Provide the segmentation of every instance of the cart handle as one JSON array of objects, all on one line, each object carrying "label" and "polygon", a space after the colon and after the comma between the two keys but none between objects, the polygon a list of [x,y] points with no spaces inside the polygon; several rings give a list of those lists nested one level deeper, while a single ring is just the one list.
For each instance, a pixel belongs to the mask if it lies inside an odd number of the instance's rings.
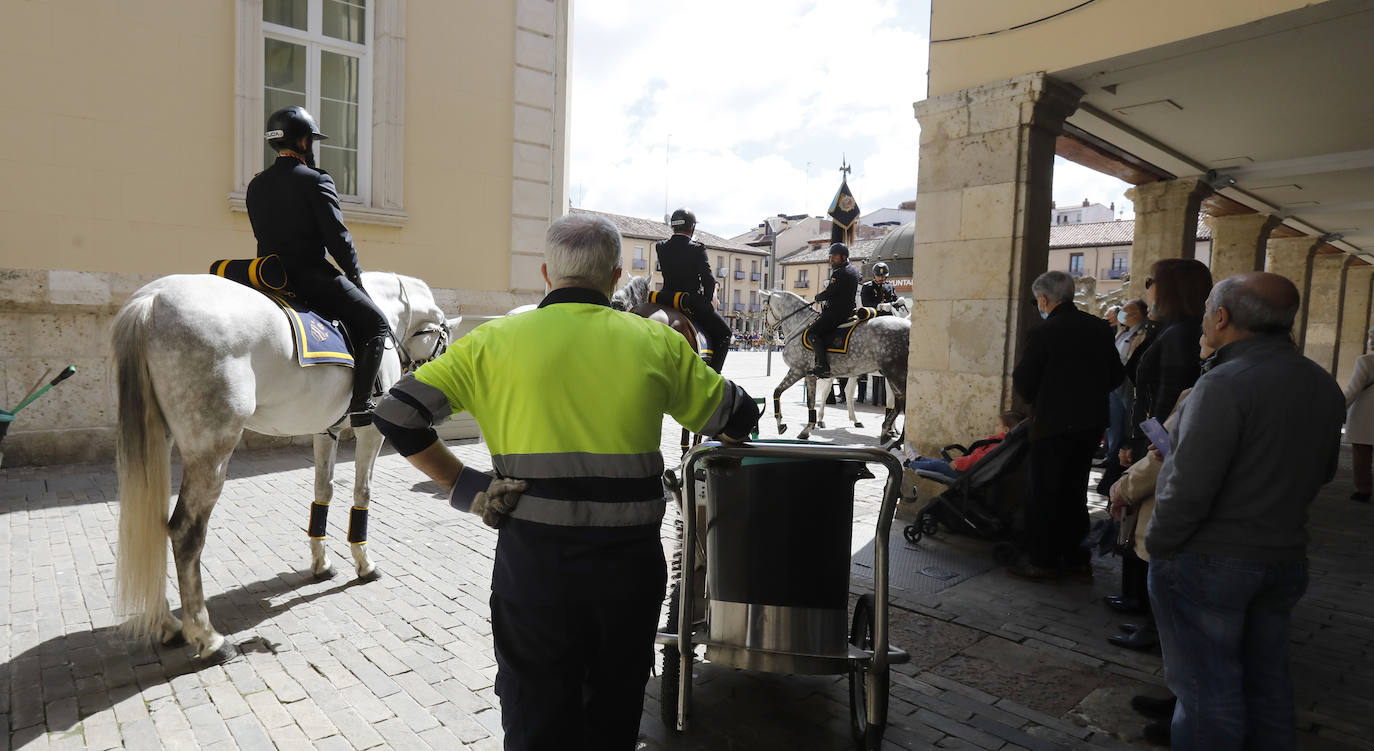
[{"label": "cart handle", "polygon": [[75,374],[76,370],[75,365],[69,365],[46,385],[34,393],[24,400],[8,414],[12,415],[16,414],[26,406],[65,379]]},{"label": "cart handle", "polygon": [[[893,454],[876,447],[791,444],[752,442],[728,445],[713,441],[699,444],[686,455],[682,468],[685,499],[696,499],[696,464],[708,455],[723,458],[766,458],[852,460],[868,463],[881,463],[889,470],[875,532],[874,580],[875,598],[874,651],[870,674],[876,679],[886,680],[890,662],[888,629],[889,535],[899,496],[903,466]],[[693,608],[679,607],[678,637],[681,680],[678,695],[677,729],[685,732],[691,689],[691,662],[694,658],[691,631]],[[683,513],[684,535],[682,570],[690,573],[695,567],[695,513]],[[682,603],[694,603],[693,582],[690,574],[682,577],[679,598]],[[870,717],[887,715],[885,696],[876,696],[870,691]],[[684,508],[692,507],[684,501]]]}]

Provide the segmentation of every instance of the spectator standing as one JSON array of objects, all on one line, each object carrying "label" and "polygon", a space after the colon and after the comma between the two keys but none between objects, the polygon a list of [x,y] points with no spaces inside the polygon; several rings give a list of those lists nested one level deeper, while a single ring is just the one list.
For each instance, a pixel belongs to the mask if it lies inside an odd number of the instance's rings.
[{"label": "spectator standing", "polygon": [[[1119,452],[1131,432],[1129,423],[1133,386],[1128,378],[1109,394],[1109,409],[1110,421],[1106,442],[1107,453],[1101,465],[1104,471],[1097,488],[1099,493],[1104,495],[1125,469],[1119,460]],[[1133,353],[1145,342],[1147,335],[1147,305],[1142,299],[1135,299],[1122,306],[1116,315],[1119,323],[1115,343],[1123,368],[1129,362]]]},{"label": "spectator standing", "polygon": [[1090,553],[1079,545],[1089,528],[1086,497],[1089,468],[1109,421],[1107,394],[1121,382],[1124,373],[1109,328],[1100,318],[1077,309],[1073,304],[1074,278],[1061,271],[1049,271],[1039,276],[1030,287],[1044,323],[1030,330],[1022,358],[1013,371],[1014,388],[1032,408],[1030,455],[1031,490],[1025,506],[1025,554],[1006,569],[1011,576],[1036,580],[1054,579],[1068,571],[1088,565]]},{"label": "spectator standing", "polygon": [[1172,747],[1178,751],[1254,748],[1296,749],[1293,693],[1287,664],[1288,628],[1292,609],[1307,587],[1307,509],[1321,485],[1335,477],[1345,400],[1331,375],[1296,350],[1290,332],[1301,299],[1293,282],[1274,274],[1251,272],[1226,278],[1210,294],[1202,324],[1207,343],[1217,349],[1215,366],[1200,378],[1183,408],[1157,483],[1155,513],[1146,531],[1151,602],[1159,624],[1169,687],[1179,699],[1171,723]]},{"label": "spectator standing", "polygon": [[[1352,445],[1352,457],[1354,489],[1350,500],[1368,503],[1374,490],[1374,474],[1371,466],[1374,462],[1374,390],[1369,387],[1374,384],[1374,354],[1365,354],[1356,359],[1354,370],[1344,392],[1348,410],[1345,435]],[[1374,327],[1367,332],[1367,349],[1374,349]]]},{"label": "spectator standing", "polygon": [[[1193,385],[1200,374],[1199,341],[1202,335],[1201,323],[1212,281],[1210,272],[1204,264],[1193,259],[1162,259],[1154,264],[1146,285],[1152,294],[1154,314],[1160,329],[1156,339],[1142,354],[1137,369],[1136,405],[1133,417],[1134,438],[1128,451],[1132,459],[1143,456],[1148,440],[1140,430],[1139,423],[1154,417],[1162,423],[1173,410],[1180,393]],[[1148,563],[1127,549],[1123,554],[1121,593],[1103,598],[1112,609],[1125,613],[1145,613],[1148,604],[1147,587]],[[1137,650],[1150,650],[1158,645],[1158,633],[1152,621],[1148,621],[1131,634],[1108,637],[1115,645]]]}]

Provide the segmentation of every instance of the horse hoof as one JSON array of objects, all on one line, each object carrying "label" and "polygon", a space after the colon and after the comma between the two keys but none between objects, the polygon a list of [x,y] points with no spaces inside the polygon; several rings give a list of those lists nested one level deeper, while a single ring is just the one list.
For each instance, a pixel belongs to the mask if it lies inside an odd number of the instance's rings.
[{"label": "horse hoof", "polygon": [[162,646],[172,648],[184,646],[187,642],[183,633],[179,631],[177,631],[165,640],[161,642]]},{"label": "horse hoof", "polygon": [[332,566],[324,570],[312,573],[314,581],[324,581],[332,579],[336,576],[338,572],[336,568]]},{"label": "horse hoof", "polygon": [[860,422],[855,422],[854,425],[855,428],[861,429],[865,426]]},{"label": "horse hoof", "polygon": [[203,656],[198,656],[198,660],[202,665],[207,666],[221,665],[229,662],[236,658],[239,654],[237,648],[226,638],[219,648],[210,654]]},{"label": "horse hoof", "polygon": [[822,429],[824,429],[826,426],[824,421],[821,421],[817,423],[816,427]]},{"label": "horse hoof", "polygon": [[358,583],[370,583],[378,580],[383,577],[379,569],[374,568],[366,574],[358,576],[355,580]]},{"label": "horse hoof", "polygon": [[788,429],[788,426],[784,424],[780,424],[778,427],[778,431],[779,435],[785,434]]}]

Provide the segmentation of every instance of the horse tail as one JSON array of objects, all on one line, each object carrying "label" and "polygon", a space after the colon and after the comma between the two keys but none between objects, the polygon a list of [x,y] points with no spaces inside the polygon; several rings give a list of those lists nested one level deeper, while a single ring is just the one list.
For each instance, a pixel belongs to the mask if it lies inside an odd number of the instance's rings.
[{"label": "horse tail", "polygon": [[116,457],[120,504],[119,539],[116,569],[116,601],[119,612],[133,616],[123,628],[140,637],[156,634],[165,605],[168,537],[168,508],[170,493],[170,453],[168,427],[154,392],[146,355],[148,323],[155,294],[141,291],[120,309],[114,320],[112,338],[118,397],[118,418]]}]

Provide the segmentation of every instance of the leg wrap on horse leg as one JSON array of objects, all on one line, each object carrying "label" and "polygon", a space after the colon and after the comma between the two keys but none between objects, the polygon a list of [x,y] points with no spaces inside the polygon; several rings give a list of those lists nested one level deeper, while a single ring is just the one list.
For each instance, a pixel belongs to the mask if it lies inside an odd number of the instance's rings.
[{"label": "leg wrap on horse leg", "polygon": [[312,502],[310,518],[308,529],[308,536],[313,539],[324,539],[326,536],[326,525],[329,508],[329,504],[326,503]]},{"label": "leg wrap on horse leg", "polygon": [[817,421],[817,410],[814,408],[808,408],[808,422],[814,425]]},{"label": "leg wrap on horse leg", "polygon": [[775,418],[780,421],[782,417],[781,411],[780,396],[775,393],[773,400],[773,405]]},{"label": "leg wrap on horse leg", "polygon": [[354,506],[351,510],[348,535],[347,539],[349,543],[359,544],[367,541],[368,508]]}]

